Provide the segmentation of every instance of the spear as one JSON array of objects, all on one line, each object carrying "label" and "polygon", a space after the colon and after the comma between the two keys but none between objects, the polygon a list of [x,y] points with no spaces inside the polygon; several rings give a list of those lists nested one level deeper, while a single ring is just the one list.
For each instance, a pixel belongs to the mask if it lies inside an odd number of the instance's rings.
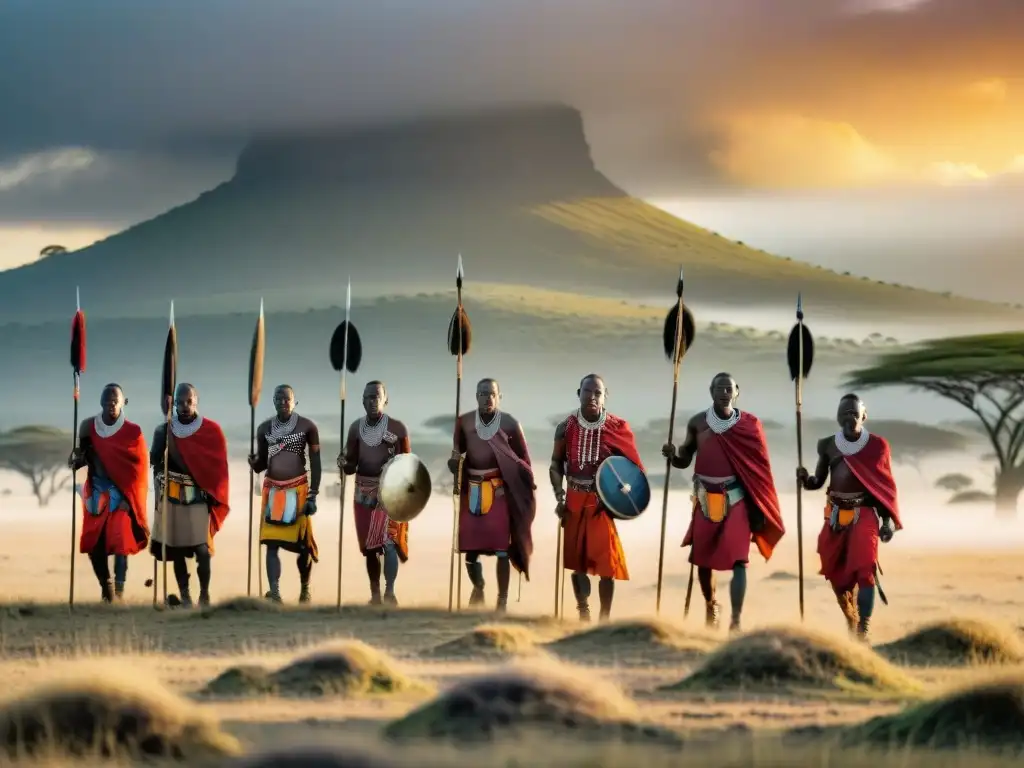
[{"label": "spear", "polygon": [[[461,253],[458,257],[456,282],[457,294],[457,306],[450,321],[447,334],[449,353],[456,357],[456,399],[453,444],[456,448],[459,444],[459,423],[463,366],[463,358],[470,350],[472,335],[471,324],[463,306],[462,295],[464,273]],[[458,552],[458,524],[461,494],[461,480],[464,458],[460,455],[453,483],[453,521],[452,544],[450,555],[450,573],[448,611],[453,611],[453,583],[457,575],[458,582],[456,598],[456,605],[461,610],[461,591],[462,559],[460,554],[458,558],[458,566],[456,570],[456,552]]]},{"label": "spear", "polygon": [[[177,359],[178,354],[173,299],[170,305],[170,317],[163,359],[160,405],[165,417],[165,441],[163,463],[163,479],[161,517],[161,544],[163,595],[163,604],[167,605],[167,553],[168,485],[169,448],[171,433],[171,419],[176,381]],[[156,563],[154,559],[153,602],[156,608],[157,602]]]},{"label": "spear", "polygon": [[[695,331],[695,326],[693,316],[684,304],[684,277],[683,268],[681,265],[676,287],[677,301],[667,314],[663,330],[663,345],[666,358],[673,362],[673,382],[667,442],[672,443],[676,410],[680,370],[683,357],[693,342]],[[656,602],[656,613],[660,614],[663,579],[668,500],[671,479],[672,461],[670,457],[666,461],[666,469],[663,496]],[[688,592],[685,611],[688,611],[690,589]],[[691,583],[692,581],[693,569],[691,564]]]},{"label": "spear", "polygon": [[[340,429],[342,452],[344,453],[346,442],[345,416],[347,393],[347,372],[355,373],[360,365],[362,356],[362,343],[356,327],[351,323],[351,281],[349,277],[346,296],[345,320],[334,330],[330,344],[330,358],[333,369],[341,373],[340,394]],[[340,505],[338,547],[337,597],[337,611],[341,611],[344,517],[346,477],[343,467],[340,471]]]},{"label": "spear", "polygon": [[[80,374],[86,370],[87,351],[86,334],[86,319],[80,305],[80,292],[76,286],[76,312],[73,318],[71,328],[70,357],[74,383],[73,394],[73,455],[78,447],[78,411],[80,391]],[[72,467],[71,544],[69,598],[69,605],[72,609],[74,605],[75,565],[75,552],[77,540],[77,525],[75,474],[76,470]]]},{"label": "spear", "polygon": [[[802,307],[802,296],[798,293],[796,312],[797,321],[790,333],[787,346],[787,361],[791,378],[795,384],[795,402],[798,467],[803,467],[802,450],[802,407],[803,381],[809,374],[813,363],[814,351],[814,342],[812,334],[804,324],[804,315]],[[796,486],[797,516],[798,570],[800,615],[803,622],[805,612],[803,547],[802,530],[802,484],[798,478]]]},{"label": "spear", "polygon": [[[248,382],[248,397],[250,408],[250,456],[256,453],[255,437],[256,421],[256,408],[259,401],[262,386],[265,344],[264,304],[261,297],[260,309],[253,336],[250,352]],[[247,558],[247,595],[251,596],[254,508],[254,471],[250,466],[249,505],[249,534]],[[259,590],[262,594],[262,582]]]}]

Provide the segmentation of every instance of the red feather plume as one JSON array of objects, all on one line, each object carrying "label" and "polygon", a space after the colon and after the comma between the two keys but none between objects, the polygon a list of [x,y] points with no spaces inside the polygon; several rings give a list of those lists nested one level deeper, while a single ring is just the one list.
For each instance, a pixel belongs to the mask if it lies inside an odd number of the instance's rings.
[{"label": "red feather plume", "polygon": [[82,310],[78,310],[73,318],[71,329],[70,362],[75,373],[80,373],[86,370],[87,353],[86,330],[86,324],[84,312]]}]

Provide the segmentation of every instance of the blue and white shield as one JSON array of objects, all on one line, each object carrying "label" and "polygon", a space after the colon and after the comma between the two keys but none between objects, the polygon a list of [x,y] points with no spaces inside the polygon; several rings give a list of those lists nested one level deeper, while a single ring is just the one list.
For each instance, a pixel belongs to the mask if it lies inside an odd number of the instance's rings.
[{"label": "blue and white shield", "polygon": [[601,463],[596,474],[597,492],[601,502],[611,516],[621,520],[631,520],[641,516],[651,501],[651,492],[649,482],[644,472],[639,466],[623,456],[610,456]]}]

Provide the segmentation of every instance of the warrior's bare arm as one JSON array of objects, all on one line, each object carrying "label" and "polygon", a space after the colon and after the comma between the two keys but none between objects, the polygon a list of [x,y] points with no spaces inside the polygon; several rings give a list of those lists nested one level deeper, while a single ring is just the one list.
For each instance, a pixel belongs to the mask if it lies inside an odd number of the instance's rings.
[{"label": "warrior's bare arm", "polygon": [[803,467],[798,468],[798,478],[802,481],[804,490],[815,491],[821,488],[827,481],[830,469],[830,458],[828,450],[828,446],[831,438],[826,438],[819,441],[817,445],[818,458],[816,467],[813,475],[808,475],[806,471]]},{"label": "warrior's bare arm", "polygon": [[269,422],[265,422],[257,428],[256,435],[257,453],[254,459],[250,461],[251,468],[257,473],[265,472],[268,466],[269,461],[268,454],[268,446],[266,438],[269,428]]},{"label": "warrior's bare arm", "polygon": [[162,471],[163,467],[163,458],[165,443],[165,431],[166,427],[162,424],[157,426],[154,432],[149,458],[151,467],[156,471]]},{"label": "warrior's bare arm", "polygon": [[566,454],[566,424],[564,421],[556,427],[549,471],[549,477],[555,497],[560,504],[564,502],[566,493],[563,487],[564,481],[564,465]]},{"label": "warrior's bare arm", "polygon": [[692,417],[687,423],[686,432],[683,443],[679,448],[676,454],[672,459],[672,467],[679,469],[684,469],[690,466],[697,451],[698,443],[698,432],[699,420],[704,417],[701,413]]},{"label": "warrior's bare arm", "polygon": [[459,461],[466,451],[466,444],[465,435],[463,429],[463,421],[460,416],[456,423],[455,430],[453,437],[453,450],[452,455],[448,462],[449,469],[454,475],[458,470]]},{"label": "warrior's bare arm", "polygon": [[74,450],[69,458],[69,467],[76,471],[88,465],[88,455],[92,448],[91,439],[91,429],[92,419],[87,419],[80,422],[78,433],[78,447]]},{"label": "warrior's bare arm", "polygon": [[357,469],[359,457],[359,434],[358,429],[359,421],[351,423],[347,436],[343,453],[339,457],[338,466],[347,474],[353,474]]},{"label": "warrior's bare arm", "polygon": [[411,438],[407,428],[402,422],[396,421],[391,421],[392,430],[397,439],[396,454],[406,454],[411,453]]},{"label": "warrior's bare arm", "polygon": [[314,496],[318,495],[322,474],[319,434],[317,426],[311,422],[307,432],[307,447],[309,456],[310,472],[310,486],[309,495]]}]

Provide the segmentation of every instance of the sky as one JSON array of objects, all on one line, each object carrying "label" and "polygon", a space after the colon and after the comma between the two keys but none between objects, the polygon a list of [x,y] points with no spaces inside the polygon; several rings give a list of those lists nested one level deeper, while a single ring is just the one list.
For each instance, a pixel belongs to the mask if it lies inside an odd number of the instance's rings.
[{"label": "sky", "polygon": [[0,14],[0,268],[22,263],[52,241],[76,248],[197,196],[231,175],[238,150],[253,136],[328,125],[362,124],[444,110],[521,102],[562,101],[580,108],[598,167],[628,190],[704,225],[759,246],[829,265],[851,262],[860,271],[886,270],[940,288],[991,291],[991,282],[1024,239],[1024,215],[1015,224],[1002,215],[1024,201],[1024,5],[1020,0],[549,0],[432,1],[188,0],[88,4],[75,0],[6,0]]}]

